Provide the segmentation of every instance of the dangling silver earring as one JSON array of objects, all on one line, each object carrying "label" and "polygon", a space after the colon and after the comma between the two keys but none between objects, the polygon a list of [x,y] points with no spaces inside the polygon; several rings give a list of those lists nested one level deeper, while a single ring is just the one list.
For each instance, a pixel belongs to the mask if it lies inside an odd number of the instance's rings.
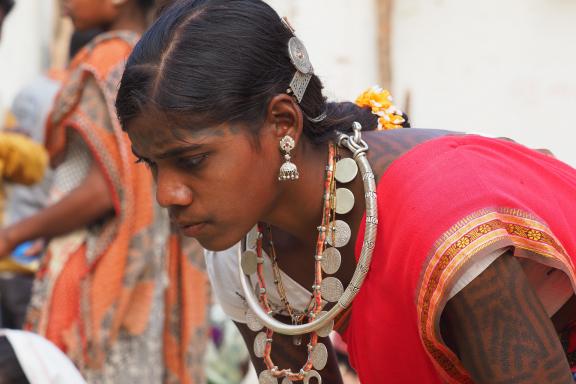
[{"label": "dangling silver earring", "polygon": [[280,148],[284,153],[285,162],[281,166],[278,178],[278,180],[282,181],[291,180],[291,181],[299,179],[299,175],[298,170],[295,164],[290,161],[291,159],[290,153],[295,147],[295,142],[293,138],[287,135],[280,140]]}]

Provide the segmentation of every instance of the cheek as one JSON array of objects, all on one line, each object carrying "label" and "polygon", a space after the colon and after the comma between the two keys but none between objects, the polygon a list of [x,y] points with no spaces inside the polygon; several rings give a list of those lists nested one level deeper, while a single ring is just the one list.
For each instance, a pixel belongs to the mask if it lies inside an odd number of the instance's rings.
[{"label": "cheek", "polygon": [[206,194],[213,197],[214,208],[223,214],[220,218],[233,217],[239,219],[243,216],[251,217],[260,214],[265,207],[269,205],[274,195],[277,172],[274,165],[261,154],[247,150],[217,161],[217,167],[210,167],[207,171],[211,182],[201,183],[203,190],[202,194]]}]

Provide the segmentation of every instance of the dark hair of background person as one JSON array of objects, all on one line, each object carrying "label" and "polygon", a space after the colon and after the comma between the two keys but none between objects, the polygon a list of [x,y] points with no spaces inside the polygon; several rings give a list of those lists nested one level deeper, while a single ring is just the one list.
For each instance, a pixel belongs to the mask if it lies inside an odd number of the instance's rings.
[{"label": "dark hair of background person", "polygon": [[0,0],[0,11],[4,13],[2,14],[5,16],[11,11],[14,6],[14,0]]},{"label": "dark hair of background person", "polygon": [[152,9],[155,5],[155,0],[137,0],[137,4],[139,5],[141,9],[146,10]]},{"label": "dark hair of background person", "polygon": [[24,372],[21,367],[17,357],[11,344],[6,336],[0,336],[0,384],[30,384]]},{"label": "dark hair of background person", "polygon": [[[118,93],[116,104],[119,120],[124,128],[145,110],[156,109],[177,126],[216,125],[226,122],[243,122],[255,132],[266,117],[267,107],[272,97],[286,92],[295,71],[288,54],[288,41],[293,35],[270,6],[259,0],[180,0],[166,7],[136,46],[128,60]],[[376,129],[378,119],[366,108],[360,108],[350,102],[328,103],[322,92],[323,86],[318,76],[313,75],[300,106],[307,116],[315,117],[327,111],[327,119],[317,124],[304,118],[304,134],[317,144],[332,137],[335,130],[349,131],[353,121],[359,121],[365,130]]]}]

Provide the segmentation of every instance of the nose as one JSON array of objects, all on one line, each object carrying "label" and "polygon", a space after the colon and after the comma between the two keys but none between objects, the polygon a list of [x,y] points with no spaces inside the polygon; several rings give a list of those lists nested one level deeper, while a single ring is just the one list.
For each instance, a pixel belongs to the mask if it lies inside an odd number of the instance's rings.
[{"label": "nose", "polygon": [[172,172],[168,171],[158,171],[156,181],[157,184],[156,189],[156,199],[159,205],[165,208],[176,206],[187,206],[191,204],[193,200],[193,197],[191,189],[179,179],[179,177]]}]

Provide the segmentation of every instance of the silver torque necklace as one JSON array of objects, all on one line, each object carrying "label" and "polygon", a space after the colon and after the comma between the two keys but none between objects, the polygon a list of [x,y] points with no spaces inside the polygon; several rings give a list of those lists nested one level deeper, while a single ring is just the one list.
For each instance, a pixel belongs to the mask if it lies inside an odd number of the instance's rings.
[{"label": "silver torque necklace", "polygon": [[[377,211],[377,202],[375,178],[366,156],[368,146],[361,136],[361,125],[357,122],[353,122],[353,134],[338,133],[337,138],[338,146],[349,149],[352,154],[352,159],[346,158],[340,160],[336,165],[336,180],[345,183],[354,179],[358,171],[361,173],[364,187],[366,223],[361,253],[351,281],[343,293],[341,287],[337,296],[327,300],[336,303],[330,310],[321,312],[307,323],[290,325],[277,320],[262,307],[251,286],[250,275],[254,273],[254,263],[263,263],[262,257],[254,260],[252,251],[250,258],[245,257],[249,251],[244,253],[239,250],[237,259],[238,263],[240,280],[244,296],[249,308],[250,322],[258,326],[250,327],[255,330],[262,327],[284,335],[296,336],[314,332],[320,335],[327,335],[331,331],[336,317],[348,308],[359,291],[368,272],[374,248],[378,222]],[[350,238],[350,229],[347,224],[338,220],[334,223],[336,235],[332,241],[330,251],[343,245],[338,244],[339,231],[345,239],[341,240],[345,245]],[[260,374],[260,383],[276,383],[276,376],[269,369]],[[311,370],[306,372],[301,371],[306,384],[314,376],[321,384],[321,378],[317,371]],[[265,333],[260,333],[263,343],[254,343],[261,350],[266,343]],[[347,230],[338,230],[338,225],[343,225]],[[341,285],[340,281],[334,278],[327,278],[328,281],[336,280]],[[248,263],[253,266],[246,269]],[[247,259],[254,261],[247,263]]]}]

